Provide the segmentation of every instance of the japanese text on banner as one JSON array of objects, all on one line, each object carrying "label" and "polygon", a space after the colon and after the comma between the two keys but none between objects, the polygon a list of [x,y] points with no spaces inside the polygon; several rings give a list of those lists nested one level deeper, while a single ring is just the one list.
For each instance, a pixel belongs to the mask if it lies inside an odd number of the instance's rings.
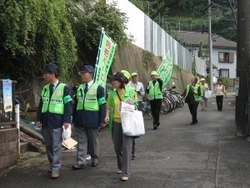
[{"label": "japanese text on banner", "polygon": [[112,41],[112,39],[108,37],[104,32],[102,35],[102,39],[99,51],[99,57],[97,57],[97,61],[95,75],[95,83],[96,83],[106,88],[107,74],[108,76],[109,70],[113,61],[114,55],[115,55],[116,43]]},{"label": "japanese text on banner", "polygon": [[162,79],[163,81],[163,87],[165,87],[169,81],[172,75],[173,65],[172,60],[169,54],[167,56],[160,66],[157,72],[158,72],[158,77]]}]

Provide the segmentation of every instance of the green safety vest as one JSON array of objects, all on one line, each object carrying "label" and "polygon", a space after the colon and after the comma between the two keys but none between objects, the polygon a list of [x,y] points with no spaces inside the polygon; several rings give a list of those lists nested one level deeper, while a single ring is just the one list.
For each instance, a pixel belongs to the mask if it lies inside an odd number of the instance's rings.
[{"label": "green safety vest", "polygon": [[99,105],[105,104],[106,102],[105,98],[103,97],[99,99],[97,98],[97,94],[98,84],[94,83],[93,83],[88,90],[86,94],[84,92],[83,84],[82,84],[78,87],[76,96],[77,100],[77,107],[76,109],[77,111],[82,110],[95,111],[99,111]]},{"label": "green safety vest", "polygon": [[[195,101],[200,101],[201,100],[201,96],[194,94],[193,94]],[[197,84],[194,86],[194,92],[197,93],[198,93],[198,90],[200,86],[201,85]],[[190,89],[190,85],[187,85],[186,90],[185,98],[186,98],[188,94]]]},{"label": "green safety vest", "polygon": [[[114,91],[111,91],[109,95],[110,95],[110,107],[109,120],[110,118],[109,124],[109,128],[112,133],[113,127],[113,119],[115,104],[115,98],[117,94],[116,89],[112,90]],[[127,87],[126,85],[125,89],[125,93],[124,96],[123,101],[125,101],[129,98],[133,99],[134,101],[135,99],[134,95],[135,93],[135,89],[131,87]],[[138,101],[135,101],[134,105],[138,106]]]},{"label": "green safety vest", "polygon": [[72,101],[72,97],[71,99],[70,95],[64,96],[64,88],[66,85],[67,84],[59,83],[52,94],[51,99],[50,96],[50,84],[48,84],[44,86],[41,94],[42,102],[43,102],[42,107],[42,113],[50,112],[51,113],[60,114],[60,115],[64,114],[64,104],[68,103],[68,102]]},{"label": "green safety vest", "polygon": [[159,82],[157,80],[154,86],[153,81],[150,81],[149,84],[150,88],[149,89],[149,100],[160,99],[164,98],[163,97],[162,93],[159,86]]},{"label": "green safety vest", "polygon": [[205,90],[203,90],[203,86],[204,87],[208,88],[208,84],[205,83],[204,85],[200,84],[201,91],[201,95],[202,97],[205,96]]}]

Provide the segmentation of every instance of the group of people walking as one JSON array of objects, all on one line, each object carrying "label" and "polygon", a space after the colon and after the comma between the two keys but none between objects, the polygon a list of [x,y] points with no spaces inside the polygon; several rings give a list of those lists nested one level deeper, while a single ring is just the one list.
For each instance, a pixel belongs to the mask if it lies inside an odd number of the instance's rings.
[{"label": "group of people walking", "polygon": [[135,108],[141,107],[144,95],[149,98],[153,117],[153,129],[157,129],[160,125],[159,117],[162,97],[162,80],[157,77],[157,71],[151,72],[151,81],[149,82],[145,91],[142,83],[138,81],[138,74],[135,72],[130,75],[129,71],[124,70],[117,72],[113,75],[109,76],[111,80],[113,89],[106,99],[103,87],[95,83],[93,79],[94,73],[94,68],[89,65],[85,65],[80,73],[82,82],[76,89],[75,97],[72,99],[70,95],[70,90],[66,84],[62,83],[58,80],[58,75],[59,71],[57,65],[51,63],[46,65],[42,73],[46,84],[42,90],[37,113],[36,124],[38,127],[42,127],[42,134],[44,138],[47,155],[50,166],[48,170],[53,180],[59,178],[62,158],[62,138],[63,128],[66,130],[71,122],[71,116],[73,116],[73,121],[77,134],[77,143],[76,163],[71,166],[74,171],[86,168],[86,159],[88,152],[91,157],[91,166],[96,167],[99,163],[99,152],[98,129],[105,127],[107,123],[110,129],[117,159],[117,173],[122,175],[121,180],[126,181],[130,178],[130,172],[131,160],[135,158],[135,137],[123,135],[121,116],[119,109],[121,101],[125,101],[129,98],[133,100]]},{"label": "group of people walking", "polygon": [[[207,111],[207,106],[208,98],[210,98],[206,94],[206,92],[209,92],[209,88],[204,78],[200,78],[200,83],[198,83],[198,79],[197,77],[193,77],[192,79],[191,77],[191,83],[187,85],[182,95],[188,105],[190,113],[192,117],[192,122],[189,124],[193,125],[198,123],[197,116],[197,110],[200,103],[201,106],[201,111]],[[211,94],[216,98],[217,110],[221,112],[223,108],[223,100],[224,96],[227,97],[226,92],[225,85],[224,87],[222,79],[218,79],[218,83],[216,84],[214,89],[212,93]]]},{"label": "group of people walking", "polygon": [[[66,84],[62,83],[58,80],[58,66],[52,63],[46,65],[43,74],[44,79],[47,84],[43,87],[37,113],[36,124],[38,127],[42,127],[42,134],[44,138],[47,155],[50,166],[48,170],[52,179],[57,179],[60,173],[62,154],[62,138],[63,128],[66,130],[71,122],[71,116],[73,116],[73,121],[77,134],[77,143],[76,163],[71,166],[74,171],[86,168],[86,159],[88,152],[91,157],[91,166],[96,167],[99,163],[99,152],[98,129],[105,127],[108,123],[111,134],[117,161],[117,173],[122,175],[121,180],[126,181],[130,178],[130,172],[131,160],[135,158],[135,139],[139,137],[123,135],[121,115],[119,110],[121,102],[127,101],[127,99],[132,99],[134,107],[138,109],[142,106],[142,102],[144,95],[148,98],[150,103],[153,119],[152,125],[154,130],[160,127],[160,111],[163,97],[162,93],[163,85],[163,81],[158,76],[156,71],[151,71],[151,79],[148,83],[145,91],[143,84],[138,81],[138,74],[135,72],[131,74],[126,70],[122,70],[110,76],[113,89],[107,97],[102,86],[95,83],[93,79],[95,69],[89,65],[85,65],[80,73],[82,82],[75,90],[75,97],[72,99],[70,95],[70,90]],[[197,116],[198,105],[201,104],[201,111],[207,111],[207,98],[206,93],[209,89],[203,77],[198,84],[198,77],[193,77],[183,93],[183,97],[188,105],[190,113],[192,116],[192,125],[198,123]],[[213,93],[216,97],[217,107],[218,111],[222,111],[223,105],[223,96],[227,94],[221,79],[219,79]]]}]

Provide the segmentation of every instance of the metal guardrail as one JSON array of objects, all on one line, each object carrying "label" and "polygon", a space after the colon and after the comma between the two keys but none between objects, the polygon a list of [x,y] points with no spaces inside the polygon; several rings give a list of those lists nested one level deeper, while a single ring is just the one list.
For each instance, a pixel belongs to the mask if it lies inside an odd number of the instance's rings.
[{"label": "metal guardrail", "polygon": [[13,126],[12,127],[16,125],[15,116],[16,115],[15,108],[15,84],[17,83],[16,81],[12,81],[12,111],[10,112],[5,112],[4,108],[4,104],[3,87],[3,79],[0,79],[0,128],[8,128],[9,126]]}]

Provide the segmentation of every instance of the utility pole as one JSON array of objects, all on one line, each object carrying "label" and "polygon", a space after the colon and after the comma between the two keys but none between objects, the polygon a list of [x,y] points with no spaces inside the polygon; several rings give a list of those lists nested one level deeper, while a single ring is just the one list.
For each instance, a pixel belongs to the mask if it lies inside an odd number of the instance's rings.
[{"label": "utility pole", "polygon": [[210,70],[210,90],[213,91],[213,70],[212,55],[213,48],[212,37],[211,19],[211,9],[212,3],[211,5],[211,0],[208,0],[208,11],[209,27],[209,33],[208,31],[209,37],[209,54]]},{"label": "utility pole", "polygon": [[239,79],[239,83],[238,94],[236,97],[235,124],[236,122],[237,134],[239,136],[248,136],[249,134],[249,125],[250,117],[249,112],[250,114],[249,104],[250,100],[249,85],[250,82],[249,77],[249,59],[249,28],[250,24],[249,23],[249,10],[250,0],[238,0],[238,20],[237,29],[238,33],[237,44],[237,69],[236,71],[237,75],[237,79]]}]

